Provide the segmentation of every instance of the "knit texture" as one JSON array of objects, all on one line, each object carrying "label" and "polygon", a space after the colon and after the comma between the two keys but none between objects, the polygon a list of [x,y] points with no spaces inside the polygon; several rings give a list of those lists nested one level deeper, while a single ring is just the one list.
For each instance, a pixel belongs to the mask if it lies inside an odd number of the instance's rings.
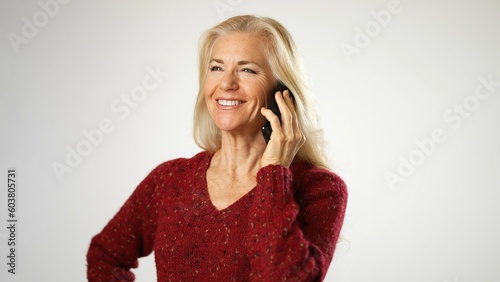
[{"label": "knit texture", "polygon": [[92,238],[87,255],[87,276],[89,281],[134,281],[134,274],[129,270],[138,266],[138,258],[149,255],[154,250],[158,281],[322,281],[331,262],[343,221],[347,200],[347,191],[344,183],[335,173],[314,167],[305,162],[294,163],[288,168],[277,165],[269,165],[257,171],[257,186],[224,210],[217,210],[210,200],[207,188],[206,173],[213,155],[209,152],[202,152],[189,159],[178,159],[166,162],[155,168],[139,185],[131,196],[100,233]]}]

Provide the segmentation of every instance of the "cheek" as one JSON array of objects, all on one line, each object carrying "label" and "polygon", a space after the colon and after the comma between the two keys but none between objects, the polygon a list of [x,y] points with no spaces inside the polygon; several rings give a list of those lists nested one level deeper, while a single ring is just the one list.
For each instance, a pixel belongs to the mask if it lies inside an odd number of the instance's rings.
[{"label": "cheek", "polygon": [[207,78],[204,83],[203,88],[205,99],[210,99],[210,98],[213,94],[214,93],[217,86],[217,84],[212,80],[208,78]]},{"label": "cheek", "polygon": [[258,98],[259,100],[261,108],[262,106],[267,107],[267,101],[270,94],[268,89],[264,88],[262,88],[261,93]]},{"label": "cheek", "polygon": [[265,105],[269,96],[274,95],[273,88],[274,90],[273,85],[274,85],[270,80],[270,79],[262,77],[261,79],[260,77],[258,84],[259,86],[257,92],[258,93],[257,97],[260,101],[262,105]]},{"label": "cheek", "polygon": [[275,92],[275,88],[273,87],[268,87],[264,89],[263,88],[263,93],[261,97],[262,105],[263,106],[267,108],[269,107],[269,101],[272,99],[274,99]]}]

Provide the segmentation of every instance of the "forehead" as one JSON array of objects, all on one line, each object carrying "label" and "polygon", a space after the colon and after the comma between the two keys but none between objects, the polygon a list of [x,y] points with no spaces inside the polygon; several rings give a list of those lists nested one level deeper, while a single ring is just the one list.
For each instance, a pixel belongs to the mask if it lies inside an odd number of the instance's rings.
[{"label": "forehead", "polygon": [[235,59],[249,59],[258,60],[262,62],[266,61],[266,56],[264,47],[266,43],[266,39],[264,36],[257,33],[243,32],[234,32],[236,33],[231,33],[220,36],[214,43],[212,55],[213,58],[234,57],[239,57]]}]

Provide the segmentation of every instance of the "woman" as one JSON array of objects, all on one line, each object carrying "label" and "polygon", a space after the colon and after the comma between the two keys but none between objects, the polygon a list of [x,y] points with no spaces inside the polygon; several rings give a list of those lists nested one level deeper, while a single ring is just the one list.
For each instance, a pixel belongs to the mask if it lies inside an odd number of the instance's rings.
[{"label": "woman", "polygon": [[[237,16],[223,22],[206,32],[200,42],[200,86],[194,114],[194,134],[196,142],[204,151],[189,159],[177,159],[160,164],[145,178],[120,210],[101,232],[93,238],[87,256],[89,281],[134,281],[134,276],[130,269],[138,266],[137,258],[155,252],[158,281],[318,281],[323,279],[330,264],[343,221],[347,198],[345,183],[327,168],[314,109],[307,89],[300,58],[292,38],[282,25],[272,19],[252,16]],[[269,98],[274,96],[281,112],[281,120],[266,106]],[[270,123],[273,131],[267,144],[260,130],[267,119]],[[289,91],[273,92],[280,81],[295,94],[292,100]]]}]

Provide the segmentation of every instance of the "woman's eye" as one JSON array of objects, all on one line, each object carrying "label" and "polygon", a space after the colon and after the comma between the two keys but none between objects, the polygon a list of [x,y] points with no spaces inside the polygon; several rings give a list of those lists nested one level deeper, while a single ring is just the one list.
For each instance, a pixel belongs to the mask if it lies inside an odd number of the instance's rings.
[{"label": "woman's eye", "polygon": [[256,74],[256,72],[251,69],[247,68],[242,69],[243,72],[248,72],[249,73]]},{"label": "woman's eye", "polygon": [[220,71],[223,69],[221,67],[217,66],[212,66],[211,68],[210,66],[210,71]]}]

